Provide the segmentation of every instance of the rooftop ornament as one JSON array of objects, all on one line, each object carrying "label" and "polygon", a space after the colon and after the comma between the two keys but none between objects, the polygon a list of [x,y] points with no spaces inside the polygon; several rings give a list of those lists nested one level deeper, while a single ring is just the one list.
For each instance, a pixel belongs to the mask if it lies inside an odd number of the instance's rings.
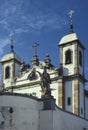
[{"label": "rooftop ornament", "polygon": [[73,33],[73,17],[74,11],[72,10],[71,9],[69,13],[70,21],[70,33]]},{"label": "rooftop ornament", "polygon": [[32,47],[34,48],[34,56],[38,55],[37,54],[37,48],[39,45],[36,41]]},{"label": "rooftop ornament", "polygon": [[39,65],[39,60],[37,56],[37,48],[39,45],[39,44],[35,42],[33,46],[32,46],[34,49],[34,55],[32,59],[32,64],[35,65]]},{"label": "rooftop ornament", "polygon": [[11,52],[15,52],[14,51],[13,48],[14,50],[13,41],[13,35],[15,35],[11,32],[9,35],[10,39],[10,44]]}]

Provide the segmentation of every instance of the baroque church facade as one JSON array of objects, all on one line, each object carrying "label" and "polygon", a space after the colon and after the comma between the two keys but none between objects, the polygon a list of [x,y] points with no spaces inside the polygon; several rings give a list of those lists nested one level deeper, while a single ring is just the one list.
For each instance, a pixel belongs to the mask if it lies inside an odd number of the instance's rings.
[{"label": "baroque church facade", "polygon": [[[10,117],[9,121],[10,127],[7,122],[6,125],[7,127],[8,125],[8,129],[14,127],[13,128],[13,130],[23,130],[23,128],[26,130],[32,129],[32,128],[31,124],[28,129],[27,126],[28,125],[20,127],[18,126],[12,127],[14,126],[13,120],[14,121],[15,123],[16,115],[14,115],[14,119],[12,119],[11,113],[12,115],[13,111],[16,111],[17,104],[22,104],[20,109],[22,108],[24,104],[28,105],[28,109],[30,109],[30,104],[38,111],[40,110],[38,106],[39,102],[40,99],[43,104],[44,102],[43,106],[39,105],[42,110],[42,107],[49,111],[42,112],[39,116],[38,121],[41,117],[41,121],[38,122],[37,126],[35,124],[33,130],[50,130],[48,129],[56,130],[61,130],[65,129],[61,126],[60,125],[64,123],[62,121],[59,125],[58,127],[58,123],[53,127],[51,123],[51,126],[47,125],[46,119],[48,114],[50,114],[50,119],[52,118],[53,122],[55,121],[54,120],[50,113],[49,109],[52,110],[56,108],[56,111],[58,106],[59,110],[61,111],[57,112],[58,117],[60,114],[64,116],[60,119],[64,118],[72,121],[75,126],[76,122],[74,120],[78,121],[77,128],[67,125],[67,128],[74,130],[74,129],[79,130],[80,128],[83,130],[87,130],[88,128],[88,120],[87,122],[88,116],[88,109],[87,111],[88,103],[88,93],[85,89],[85,83],[87,80],[85,79],[84,68],[84,52],[85,48],[83,44],[81,42],[76,33],[73,32],[73,27],[71,23],[70,28],[70,33],[61,38],[60,43],[59,41],[58,45],[60,52],[60,65],[58,68],[54,66],[51,62],[51,60],[48,54],[46,56],[44,60],[45,61],[40,61],[38,58],[36,50],[38,45],[36,42],[34,45],[35,52],[32,61],[32,65],[26,64],[19,56],[18,57],[14,51],[13,44],[11,44],[11,52],[2,57],[1,61],[2,69],[2,83],[0,91],[0,100],[2,103],[0,110],[4,114],[0,114],[5,116],[5,114],[8,109],[9,107]],[[1,121],[1,129],[5,129],[5,124],[6,118]],[[29,102],[25,100],[25,96],[30,97]],[[30,118],[34,120],[34,115],[31,114]],[[28,123],[29,118],[27,116],[27,123],[25,120],[25,124]],[[86,125],[81,128],[81,127],[80,123]],[[25,113],[25,110],[22,109],[22,113]],[[38,103],[34,103],[35,98]],[[34,104],[38,104],[36,108]],[[61,120],[56,116],[58,120],[60,122],[59,120]],[[20,118],[18,117],[19,113],[18,112],[17,118]],[[9,114],[7,114],[7,117],[9,117]],[[66,114],[63,115],[64,111]],[[21,97],[23,99],[20,99],[20,95]],[[68,117],[70,115],[73,117]],[[24,115],[25,119],[26,121],[26,117]],[[46,123],[44,127],[44,125],[45,121]],[[42,126],[40,124],[41,122]],[[12,38],[11,41],[12,43]],[[5,109],[4,107],[5,104]],[[53,125],[55,124],[54,122]]]}]

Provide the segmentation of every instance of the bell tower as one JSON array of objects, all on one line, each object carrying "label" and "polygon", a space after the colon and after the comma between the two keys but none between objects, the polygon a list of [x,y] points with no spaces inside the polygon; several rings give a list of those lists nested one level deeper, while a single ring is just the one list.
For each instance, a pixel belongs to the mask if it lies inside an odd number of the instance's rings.
[{"label": "bell tower", "polygon": [[60,41],[59,43],[60,53],[60,64],[62,67],[63,74],[62,77],[62,81],[63,82],[59,83],[59,103],[61,103],[60,106],[66,110],[71,112],[82,117],[84,117],[85,112],[84,103],[84,97],[85,81],[86,81],[84,75],[84,50],[85,48],[80,41],[77,36],[75,32],[74,34],[72,20],[72,13],[74,12],[70,12],[70,30],[69,34],[64,36]]},{"label": "bell tower", "polygon": [[20,67],[21,63],[22,65],[22,60],[16,55],[14,51],[13,40],[12,35],[10,38],[11,48],[11,49],[10,53],[7,54],[3,56],[2,60],[1,58],[2,73],[2,82],[4,90],[7,90],[5,91],[10,90],[12,90],[9,88],[12,88],[10,87],[14,85],[14,79],[18,74]]}]

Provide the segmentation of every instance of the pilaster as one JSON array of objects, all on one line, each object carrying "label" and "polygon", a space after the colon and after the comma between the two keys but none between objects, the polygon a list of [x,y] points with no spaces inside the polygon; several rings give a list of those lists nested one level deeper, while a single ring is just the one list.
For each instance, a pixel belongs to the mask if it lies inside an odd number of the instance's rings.
[{"label": "pilaster", "polygon": [[60,82],[59,80],[58,87],[58,104],[60,108],[63,108],[64,106],[64,95],[63,84],[63,80],[61,80]]},{"label": "pilaster", "polygon": [[60,64],[63,64],[63,48],[64,47],[60,46]]},{"label": "pilaster", "polygon": [[74,80],[74,114],[79,115],[79,90],[78,79]]},{"label": "pilaster", "polygon": [[74,74],[78,74],[79,70],[78,69],[78,46],[79,45],[75,44],[75,48],[73,49],[75,49],[74,58],[74,67],[75,65],[74,70]]}]

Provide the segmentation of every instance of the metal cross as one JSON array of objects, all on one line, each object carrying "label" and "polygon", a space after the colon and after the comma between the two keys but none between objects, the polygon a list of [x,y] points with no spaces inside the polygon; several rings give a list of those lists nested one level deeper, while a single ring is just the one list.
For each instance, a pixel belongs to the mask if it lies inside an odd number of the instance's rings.
[{"label": "metal cross", "polygon": [[14,49],[13,42],[13,33],[12,32],[9,34],[11,47],[11,52],[14,52],[13,47]]},{"label": "metal cross", "polygon": [[72,9],[69,13],[70,21],[70,33],[73,33],[73,23],[72,18],[74,11]]},{"label": "metal cross", "polygon": [[37,54],[37,48],[39,45],[39,44],[35,42],[33,46],[32,46],[34,49],[34,56],[38,55]]},{"label": "metal cross", "polygon": [[74,11],[72,10],[70,10],[69,14],[71,25],[72,23],[72,18]]}]

